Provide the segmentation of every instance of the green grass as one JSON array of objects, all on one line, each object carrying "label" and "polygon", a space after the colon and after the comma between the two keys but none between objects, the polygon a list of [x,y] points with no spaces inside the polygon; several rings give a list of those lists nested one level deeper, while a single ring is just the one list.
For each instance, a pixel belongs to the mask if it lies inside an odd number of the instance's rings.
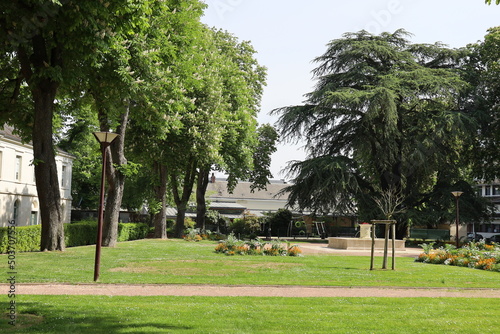
[{"label": "green grass", "polygon": [[[19,333],[72,333],[256,333],[497,333],[500,325],[500,299],[466,298],[337,298],[229,297],[165,297],[52,296],[16,295],[17,327],[12,327],[5,316],[0,321],[0,332]],[[498,288],[499,273],[465,268],[417,263],[411,258],[397,258],[397,270],[369,270],[370,257],[320,255],[297,257],[228,256],[214,253],[215,242],[192,243],[179,240],[141,240],[121,243],[115,248],[104,248],[102,254],[101,283],[125,283],[282,285],[449,287]],[[95,246],[69,248],[64,252],[16,254],[17,283],[40,282],[92,283]],[[0,304],[8,306],[8,295],[0,295]],[[6,255],[0,260],[7,264]],[[379,266],[382,259],[376,258]]]},{"label": "green grass", "polygon": [[13,328],[4,321],[0,322],[0,331],[14,333],[38,333],[51,334],[70,333],[74,334],[83,333],[105,334],[116,333],[377,333],[496,333],[500,325],[500,303],[499,299],[429,298],[268,298],[242,297],[238,298],[224,297],[115,297],[93,296],[20,296],[18,326]]},{"label": "green grass", "polygon": [[[206,241],[197,243],[180,240],[141,240],[121,243],[115,248],[102,248],[100,283],[197,284],[253,285],[385,286],[420,287],[499,288],[499,272],[490,272],[466,268],[427,264],[414,262],[413,258],[396,258],[396,271],[388,270],[369,270],[370,258],[361,256],[343,256],[321,255],[298,257],[234,256],[227,256],[214,253],[215,243]],[[38,282],[93,283],[95,245],[82,247],[68,248],[65,252],[21,253],[16,256],[18,283]],[[376,267],[381,267],[381,257],[376,258]],[[0,261],[7,263],[6,255],[1,255]]]}]

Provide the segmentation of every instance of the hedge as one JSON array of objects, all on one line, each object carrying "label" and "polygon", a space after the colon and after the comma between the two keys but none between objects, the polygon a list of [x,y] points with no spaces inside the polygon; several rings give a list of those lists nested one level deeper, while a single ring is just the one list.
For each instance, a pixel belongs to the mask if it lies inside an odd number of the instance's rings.
[{"label": "hedge", "polygon": [[[11,229],[11,241],[14,240],[14,243],[11,242],[11,245],[16,252],[36,251],[40,249],[40,245],[41,225],[35,225],[33,226],[24,226],[15,228],[15,234],[13,234]],[[0,227],[0,253],[7,253],[9,242],[9,227]]]},{"label": "hedge", "polygon": [[[78,223],[64,224],[65,242],[67,247],[74,247],[95,244],[97,233],[97,222],[93,221],[83,221]],[[41,225],[28,226],[16,227],[15,232],[15,252],[21,252],[38,251],[40,248]],[[119,223],[118,228],[118,241],[123,241],[143,239],[147,236],[149,229],[148,224],[138,223]],[[0,253],[7,253],[9,240],[8,235],[8,227],[0,227]]]}]

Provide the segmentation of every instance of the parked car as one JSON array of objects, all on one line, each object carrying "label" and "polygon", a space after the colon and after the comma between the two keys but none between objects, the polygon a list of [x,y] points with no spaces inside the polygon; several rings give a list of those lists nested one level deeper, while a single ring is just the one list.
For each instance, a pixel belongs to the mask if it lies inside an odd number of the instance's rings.
[{"label": "parked car", "polygon": [[485,238],[480,234],[474,233],[468,233],[467,236],[468,241],[472,241],[477,242]]},{"label": "parked car", "polygon": [[500,243],[500,234],[498,235],[494,235],[490,238],[490,242]]}]

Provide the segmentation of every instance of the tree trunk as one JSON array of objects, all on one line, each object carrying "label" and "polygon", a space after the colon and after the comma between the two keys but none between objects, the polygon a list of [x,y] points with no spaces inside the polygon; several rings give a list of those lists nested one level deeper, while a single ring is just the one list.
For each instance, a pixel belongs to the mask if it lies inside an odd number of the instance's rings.
[{"label": "tree trunk", "polygon": [[158,184],[154,185],[154,190],[156,198],[161,203],[161,207],[160,211],[154,215],[154,238],[165,239],[167,238],[166,225],[166,208],[167,176],[167,167],[155,161],[154,165],[154,169],[158,178]]},{"label": "tree trunk", "polygon": [[36,183],[41,215],[41,226],[42,224],[40,250],[45,251],[64,250],[65,246],[60,194],[55,155],[52,139],[52,135],[53,103],[56,90],[50,83],[45,85],[42,83],[39,88],[34,90],[33,94],[35,105],[35,113],[33,131],[33,148],[35,171]]},{"label": "tree trunk", "polygon": [[183,234],[184,230],[184,221],[189,199],[192,191],[196,175],[196,165],[194,159],[190,158],[186,166],[182,187],[182,194],[179,194],[179,185],[177,180],[177,176],[174,172],[170,174],[170,179],[172,186],[173,194],[177,209],[177,213],[175,229],[175,237],[181,238]]},{"label": "tree trunk", "polygon": [[205,231],[205,217],[207,210],[205,197],[207,188],[209,183],[209,178],[210,168],[204,168],[199,170],[197,182],[196,197],[197,210],[196,223],[197,227],[203,231]]},{"label": "tree trunk", "polygon": [[19,48],[17,53],[20,61],[21,72],[30,88],[34,103],[34,118],[32,134],[35,176],[39,203],[42,229],[41,236],[40,251],[64,250],[65,246],[60,193],[55,156],[55,151],[52,140],[54,100],[60,83],[42,75],[48,66],[62,67],[61,49],[56,46],[50,48],[41,34],[32,37],[32,54],[28,56],[28,54],[24,48]]},{"label": "tree trunk", "polygon": [[[127,163],[124,153],[124,144],[129,112],[129,105],[125,105],[125,112],[121,115],[120,124],[117,128],[116,133],[120,135],[113,142],[106,151],[107,156],[106,177],[108,184],[105,207],[103,226],[102,246],[106,247],[115,247],[118,239],[118,230],[119,216],[123,195],[125,180],[125,175],[116,166],[121,166]],[[101,125],[101,130],[106,131],[107,129]]]}]

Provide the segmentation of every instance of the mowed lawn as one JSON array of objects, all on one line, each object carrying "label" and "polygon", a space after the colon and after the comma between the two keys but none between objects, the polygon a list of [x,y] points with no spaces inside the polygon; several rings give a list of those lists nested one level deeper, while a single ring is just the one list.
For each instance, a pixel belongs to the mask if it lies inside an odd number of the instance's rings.
[{"label": "mowed lawn", "polygon": [[[12,327],[4,316],[0,323],[2,333],[156,333],[485,333],[497,333],[500,326],[500,299],[486,298],[322,298],[250,297],[182,297],[64,296],[16,295],[17,326]],[[141,240],[121,243],[115,248],[102,248],[100,283],[110,283],[262,285],[444,287],[451,288],[500,288],[500,273],[456,267],[418,263],[411,258],[397,258],[397,270],[369,270],[370,257],[327,255],[307,255],[302,257],[227,256],[214,253],[215,242],[188,242],[181,240]],[[23,253],[16,255],[17,283],[93,283],[95,246],[68,248],[65,252]],[[6,292],[0,298],[1,305],[9,305]],[[7,263],[7,256],[1,255],[0,261]],[[379,268],[382,260],[377,258]]]},{"label": "mowed lawn", "polygon": [[[166,240],[150,239],[119,243],[116,248],[102,248],[100,283],[196,284],[255,285],[360,286],[442,287],[477,288],[500,288],[500,273],[457,267],[419,263],[410,258],[396,258],[396,271],[388,270],[369,270],[370,258],[366,256],[308,255],[301,257],[241,256],[230,256],[214,253],[216,242],[189,242],[174,239]],[[65,252],[19,253],[16,258],[17,283],[46,283],[50,282],[71,283],[93,283],[95,246],[68,248]],[[381,268],[381,257],[376,259],[376,268]],[[7,263],[6,255],[0,255],[0,261]]]},{"label": "mowed lawn", "polygon": [[276,333],[376,333],[393,334],[465,333],[469,334],[498,333],[500,326],[500,306],[498,301],[493,299],[443,298],[319,298],[193,297],[116,297],[94,296],[20,296],[18,327],[10,328],[4,320],[0,324],[0,333],[76,334],[81,333],[97,334],[138,333]]}]

